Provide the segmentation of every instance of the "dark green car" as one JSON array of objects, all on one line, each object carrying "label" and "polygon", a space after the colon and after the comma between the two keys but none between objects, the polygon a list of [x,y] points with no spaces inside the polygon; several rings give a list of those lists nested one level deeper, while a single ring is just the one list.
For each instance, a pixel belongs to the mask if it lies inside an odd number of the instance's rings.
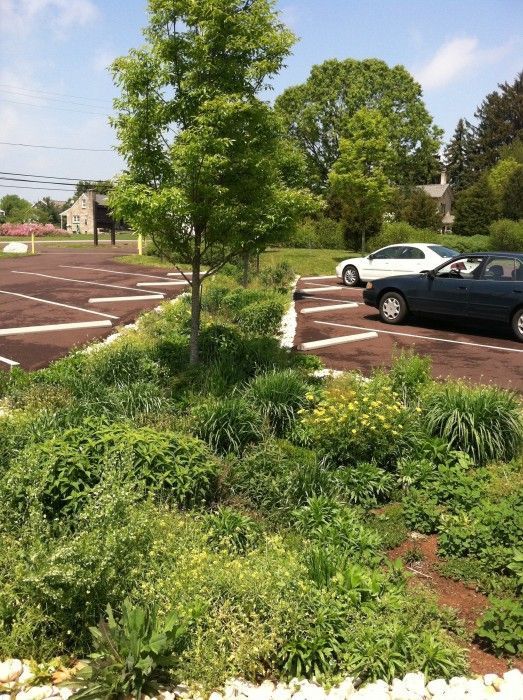
[{"label": "dark green car", "polygon": [[363,295],[365,303],[379,309],[381,320],[389,324],[400,324],[408,313],[458,318],[463,317],[471,319],[499,322],[510,325],[516,338],[523,342],[523,253],[496,252],[492,253],[476,253],[457,256],[434,269],[415,274],[385,278],[368,283]]}]

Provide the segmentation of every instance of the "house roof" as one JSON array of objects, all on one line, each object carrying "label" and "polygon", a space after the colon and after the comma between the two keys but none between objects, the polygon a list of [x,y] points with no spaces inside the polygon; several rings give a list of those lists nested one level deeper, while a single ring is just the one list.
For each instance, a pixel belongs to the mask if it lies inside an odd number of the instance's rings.
[{"label": "house roof", "polygon": [[95,194],[96,203],[103,206],[107,206],[108,204],[108,199],[107,195],[99,194]]},{"label": "house roof", "polygon": [[450,184],[428,184],[424,185],[418,185],[418,187],[428,194],[431,198],[439,199],[445,194],[446,190],[450,188]]}]

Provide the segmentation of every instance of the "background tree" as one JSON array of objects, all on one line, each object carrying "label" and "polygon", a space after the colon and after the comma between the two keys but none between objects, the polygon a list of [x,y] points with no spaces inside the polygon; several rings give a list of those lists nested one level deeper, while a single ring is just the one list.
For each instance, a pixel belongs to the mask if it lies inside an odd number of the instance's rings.
[{"label": "background tree", "polygon": [[31,218],[32,212],[32,203],[15,194],[11,195],[6,195],[0,199],[0,209],[5,210],[5,218],[7,222],[14,223],[22,223],[27,221]]},{"label": "background tree", "polygon": [[51,223],[56,225],[60,225],[60,210],[54,201],[50,197],[46,196],[39,200],[33,208],[33,217],[42,223]]},{"label": "background tree", "polygon": [[450,183],[453,187],[454,191],[458,191],[470,185],[473,179],[473,158],[475,145],[474,138],[474,133],[472,125],[466,119],[460,119],[456,127],[453,137],[444,149],[444,162]]},{"label": "background tree", "polygon": [[[134,228],[150,235],[163,255],[174,264],[190,261],[192,302],[190,353],[192,364],[198,361],[201,282],[230,259],[247,254],[284,235],[305,206],[304,194],[286,185],[278,166],[283,159],[279,123],[271,107],[257,97],[269,78],[281,68],[295,37],[279,22],[272,0],[149,0],[149,18],[145,47],[115,61],[112,68],[122,96],[114,102],[119,115],[113,120],[119,139],[119,150],[127,164],[127,173],[120,178],[110,196],[112,208]],[[203,276],[201,269],[204,260],[209,269]]]},{"label": "background tree", "polygon": [[84,180],[79,180],[76,185],[76,188],[72,199],[75,201],[79,197],[85,192],[92,190],[100,194],[108,194],[112,188],[113,184],[110,180],[96,181]]},{"label": "background tree", "polygon": [[453,227],[453,232],[460,235],[464,235],[468,236],[478,234],[489,235],[489,224],[497,218],[499,213],[496,199],[485,175],[482,178],[465,190],[462,191],[457,198],[455,206],[455,221]]},{"label": "background tree", "polygon": [[510,219],[517,220],[523,219],[523,165],[520,164],[516,170],[514,170],[506,184],[503,194],[501,203],[503,216]]},{"label": "background tree", "polygon": [[422,99],[421,88],[403,66],[390,67],[384,62],[376,59],[359,60],[349,59],[341,61],[332,59],[312,68],[311,74],[305,83],[286,89],[275,101],[276,110],[281,114],[289,134],[301,147],[307,158],[309,169],[309,184],[312,189],[323,192],[327,189],[329,172],[340,155],[340,141],[348,136],[348,123],[355,113],[364,108],[378,111],[388,123],[387,133],[394,156],[389,165],[387,175],[395,183],[425,183],[439,170],[437,155],[441,133],[434,125]]},{"label": "background tree", "polygon": [[343,221],[345,238],[348,245],[361,240],[361,248],[365,252],[366,240],[379,232],[384,212],[391,190],[386,172],[390,163],[394,158],[394,153],[390,143],[387,120],[376,110],[360,109],[349,121],[347,125],[348,138],[340,140],[340,154],[329,175],[329,195],[340,203],[341,220]]},{"label": "background tree", "polygon": [[427,229],[431,229],[435,231],[440,231],[442,227],[442,217],[438,211],[434,201],[426,192],[419,188],[414,188],[409,193],[405,200],[402,220],[417,228]]},{"label": "background tree", "polygon": [[474,168],[477,173],[481,173],[497,162],[503,147],[509,145],[515,140],[523,137],[523,70],[516,77],[512,84],[506,83],[498,85],[499,91],[494,91],[487,96],[475,113],[478,123],[475,133],[476,151],[474,158]]}]

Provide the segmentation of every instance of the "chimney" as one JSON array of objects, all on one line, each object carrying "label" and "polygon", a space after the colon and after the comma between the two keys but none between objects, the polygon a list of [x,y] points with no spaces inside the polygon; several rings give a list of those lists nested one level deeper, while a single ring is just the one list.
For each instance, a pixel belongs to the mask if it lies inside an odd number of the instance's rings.
[{"label": "chimney", "polygon": [[447,172],[448,171],[444,170],[441,172],[440,179],[440,184],[442,185],[446,185],[447,183]]}]

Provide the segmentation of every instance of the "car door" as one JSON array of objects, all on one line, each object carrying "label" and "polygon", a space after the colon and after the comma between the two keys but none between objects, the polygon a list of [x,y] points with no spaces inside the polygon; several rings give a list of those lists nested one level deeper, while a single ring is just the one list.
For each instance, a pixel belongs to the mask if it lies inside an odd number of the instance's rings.
[{"label": "car door", "polygon": [[523,271],[523,266],[520,260],[509,255],[504,256],[493,256],[488,259],[478,280],[471,286],[469,294],[469,303],[470,315],[479,319],[486,319],[504,322],[508,322],[518,299],[523,298],[522,286],[520,281]]},{"label": "car door", "polygon": [[484,256],[462,256],[442,265],[424,278],[424,284],[419,285],[417,298],[412,306],[413,310],[418,310],[424,313],[454,316],[466,316],[469,312],[469,291],[478,279],[485,260]]},{"label": "car door", "polygon": [[399,257],[403,246],[389,246],[373,253],[365,258],[362,263],[360,276],[363,280],[370,281],[391,275],[391,265],[392,261]]}]

